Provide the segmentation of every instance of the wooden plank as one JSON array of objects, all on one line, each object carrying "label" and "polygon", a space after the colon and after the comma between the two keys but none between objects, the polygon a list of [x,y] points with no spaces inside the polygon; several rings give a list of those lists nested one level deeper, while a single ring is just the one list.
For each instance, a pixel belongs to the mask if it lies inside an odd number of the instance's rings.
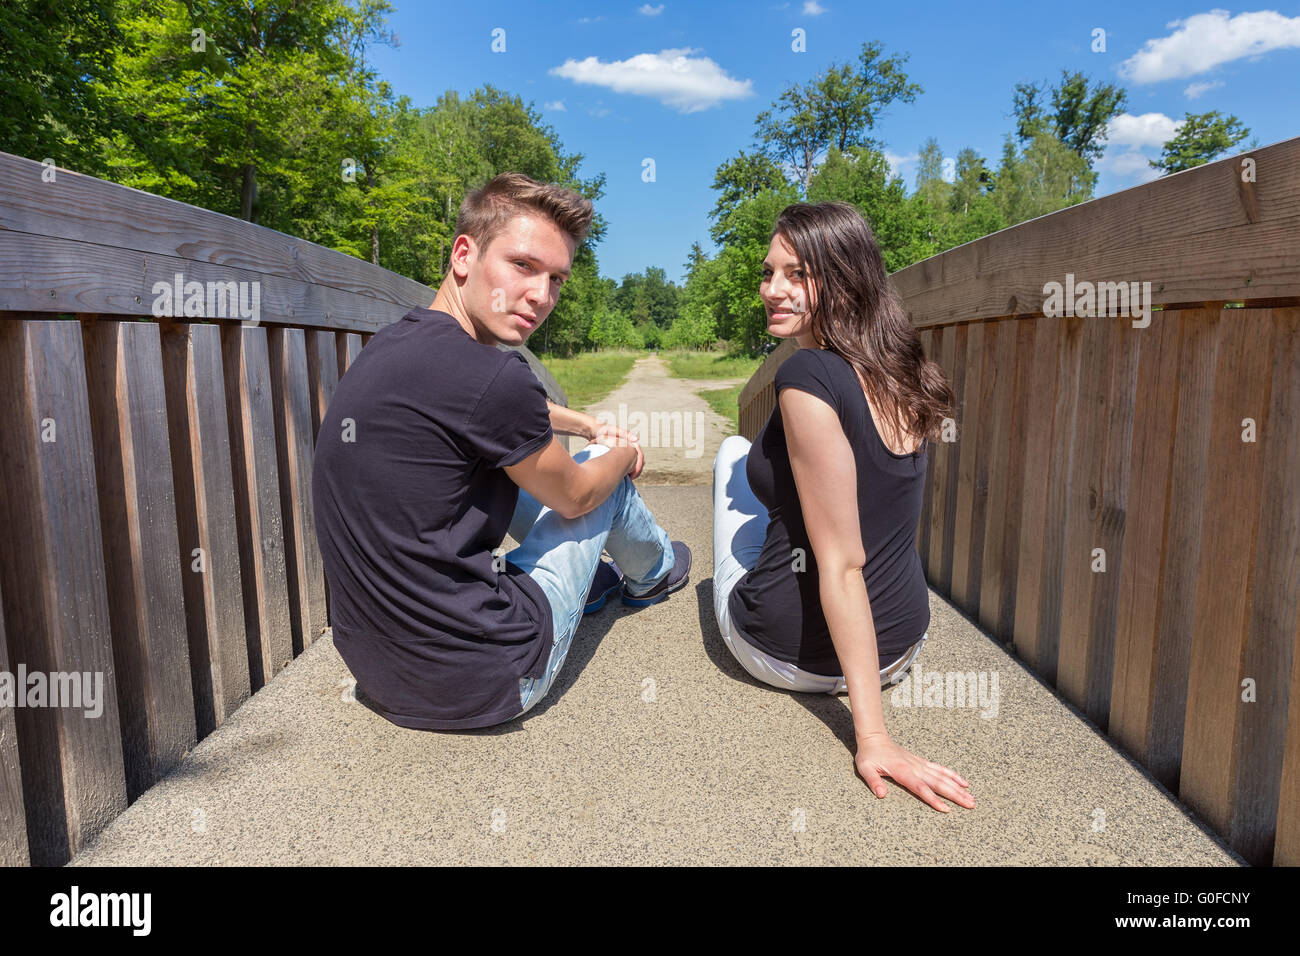
[{"label": "wooden plank", "polygon": [[[0,866],[9,867],[26,866],[30,863],[21,771],[13,707],[0,707]],[[0,600],[0,672],[14,674],[5,636],[3,600]]]},{"label": "wooden plank", "polygon": [[0,232],[0,309],[132,316],[151,315],[156,303],[160,309],[174,309],[153,292],[157,282],[174,288],[177,273],[187,282],[203,283],[202,314],[191,313],[185,318],[242,319],[226,298],[215,294],[210,308],[205,294],[209,283],[244,283],[251,325],[254,283],[258,291],[256,320],[263,325],[283,324],[346,329],[376,330],[406,314],[407,306],[381,302],[366,296],[287,278],[274,278],[249,270],[101,245],[96,243]]},{"label": "wooden plank", "polygon": [[978,444],[984,392],[984,374],[987,363],[985,323],[972,323],[968,326],[965,359],[965,377],[959,426],[959,445],[957,469],[957,495],[951,584],[952,602],[968,613],[979,592],[972,587],[980,569],[971,567],[974,542],[982,542],[982,525],[984,489],[979,488],[980,458]]},{"label": "wooden plank", "polygon": [[1110,340],[1115,322],[1105,317],[1083,318],[1082,346],[1076,391],[1074,425],[1069,459],[1057,679],[1056,686],[1069,700],[1084,709],[1087,687],[1087,665],[1091,634],[1091,607],[1099,557],[1093,552],[1098,546],[1095,523],[1104,459],[1107,391],[1110,385],[1112,352]]},{"label": "wooden plank", "polygon": [[1057,682],[1057,673],[1066,554],[1066,533],[1070,502],[1069,487],[1072,442],[1074,433],[1084,320],[1079,317],[1051,320],[1058,324],[1057,379],[1049,452],[1048,489],[1040,558],[1042,565],[1039,584],[1037,628],[1029,641],[1018,649],[1031,666],[1053,684]]},{"label": "wooden plank", "polygon": [[998,618],[995,632],[1001,640],[1010,644],[1014,639],[1020,539],[1023,530],[1021,524],[1029,408],[1032,400],[1030,391],[1034,368],[1035,321],[1018,318],[1015,322],[1016,336],[1016,368],[1012,394],[1011,443],[1007,473],[1005,523]]},{"label": "wooden plank", "polygon": [[[894,273],[891,277],[917,329],[955,321],[1042,312],[1043,286],[1047,281],[1065,282],[1065,262],[1078,280],[1094,281],[1107,276],[1161,276],[1150,292],[1157,304],[1300,296],[1300,137],[1210,163],[1058,211],[981,238]],[[1257,182],[1242,190],[1241,160],[1248,156],[1257,161]]]},{"label": "wooden plank", "polygon": [[[1109,318],[1108,345],[1111,377],[1106,393],[1103,458],[1097,495],[1088,497],[1089,521],[1093,529],[1095,545],[1105,554],[1106,572],[1094,575],[1085,672],[1085,711],[1100,728],[1107,728],[1115,659],[1115,636],[1118,622],[1120,585],[1127,552],[1125,545],[1129,490],[1132,468],[1131,447],[1134,424],[1134,408],[1141,344],[1151,339],[1149,328],[1138,329],[1125,319]],[[1152,322],[1164,322],[1163,313],[1157,313]]]},{"label": "wooden plank", "polygon": [[932,585],[946,596],[951,596],[951,586],[957,504],[957,472],[959,463],[963,396],[965,379],[965,361],[969,326],[964,324],[945,328],[941,355],[954,396],[955,412],[953,440],[943,443],[940,453],[943,493],[937,500],[943,507],[936,506],[931,541]]},{"label": "wooden plank", "polygon": [[339,377],[335,333],[328,331],[316,331],[308,330],[306,334],[307,358],[311,403],[313,448],[319,431],[319,427],[337,387]]},{"label": "wooden plank", "polygon": [[284,539],[290,619],[295,656],[308,646],[327,628],[324,589],[324,569],[315,530],[311,483],[313,453],[312,416],[306,348],[303,331],[298,329],[271,328],[268,332],[270,366],[278,471],[280,483],[280,509],[284,522]]},{"label": "wooden plank", "polygon": [[[309,386],[311,398],[313,450],[319,433],[319,429],[338,384],[338,353],[335,342],[335,333],[328,331],[310,331],[306,333]],[[324,582],[326,620],[332,622],[332,612],[328,577],[321,568]]]},{"label": "wooden plank", "polygon": [[991,352],[989,401],[986,416],[989,426],[985,457],[987,461],[988,487],[986,522],[981,561],[980,590],[976,599],[978,619],[986,631],[1003,640],[1010,636],[1001,633],[1003,586],[1010,505],[1009,486],[1012,457],[1024,454],[1022,446],[1013,442],[1012,432],[1015,426],[1013,400],[1017,383],[1017,352],[1020,324],[1027,324],[1029,320],[1004,319],[994,324],[997,330],[994,340],[986,346]]},{"label": "wooden plank", "polygon": [[1165,551],[1178,385],[1181,314],[1160,313],[1141,337],[1130,460],[1136,464],[1129,488],[1115,635],[1114,663],[1108,733],[1139,761],[1145,763],[1149,755],[1160,609],[1165,598],[1162,580],[1167,556]]},{"label": "wooden plank", "polygon": [[356,333],[341,332],[336,335],[336,357],[338,377],[341,381],[347,370],[360,354],[361,348],[360,335]]},{"label": "wooden plank", "polygon": [[242,589],[240,556],[220,328],[209,324],[179,324],[163,328],[162,343],[173,480],[177,504],[179,545],[197,733],[200,738],[212,732],[250,696],[251,686]]},{"label": "wooden plank", "polygon": [[221,328],[225,382],[238,533],[250,676],[254,693],[292,661],[293,646],[288,604],[287,576],[266,330],[261,328],[228,325]]},{"label": "wooden plank", "polygon": [[1287,724],[1289,729],[1284,742],[1275,847],[1272,863],[1276,866],[1300,866],[1300,730],[1300,666],[1300,618],[1297,618],[1292,633],[1292,666],[1290,670]]},{"label": "wooden plank", "polygon": [[40,866],[61,866],[126,807],[126,788],[112,650],[81,329],[77,321],[10,321],[0,321],[0,488],[0,528],[0,580],[10,661],[27,672],[79,674],[97,699],[91,707],[22,707],[15,710],[31,863]]},{"label": "wooden plank", "polygon": [[1177,314],[1180,332],[1177,409],[1168,504],[1169,513],[1155,667],[1159,679],[1153,691],[1148,769],[1169,789],[1176,792],[1182,755],[1199,558],[1202,548],[1202,530],[1211,417],[1213,408],[1215,359],[1221,322],[1219,310],[1183,310]]},{"label": "wooden plank", "polygon": [[[150,292],[154,263],[165,263],[190,278],[206,281],[206,264],[217,278],[263,279],[265,322],[278,322],[277,294],[293,300],[304,285],[333,290],[343,295],[325,295],[325,301],[340,304],[325,310],[324,321],[305,321],[330,327],[377,329],[413,308],[433,301],[434,289],[357,258],[229,216],[59,168],[55,187],[43,181],[44,164],[0,151],[0,180],[10,187],[0,191],[0,233],[8,233],[20,250],[35,239],[47,243],[42,250],[64,249],[61,259],[47,259],[32,252],[17,261],[26,267],[60,261],[71,267],[64,280],[99,286],[117,276],[134,277],[136,288],[123,301],[114,297],[102,307],[90,302],[74,311],[140,315],[150,311],[133,300]],[[32,296],[45,296],[44,304],[21,306],[47,311],[66,307],[52,304],[48,292],[62,284],[30,283]],[[151,268],[119,270],[123,257]],[[80,249],[86,257],[78,260],[72,251]],[[89,283],[71,278],[81,274]],[[0,262],[14,261],[0,254]]]},{"label": "wooden plank", "polygon": [[[1234,848],[1255,865],[1266,865],[1275,859],[1275,837],[1283,836],[1278,817],[1284,787],[1283,761],[1289,741],[1300,739],[1300,721],[1287,722],[1288,710],[1294,707],[1297,621],[1300,615],[1300,495],[1296,495],[1296,477],[1300,472],[1300,309],[1290,308],[1260,314],[1274,332],[1266,432],[1256,415],[1242,414],[1239,418],[1255,418],[1263,471],[1254,572],[1250,590],[1246,639],[1241,675],[1255,681],[1255,703],[1241,703],[1233,748],[1238,757],[1232,785],[1229,835]],[[1231,312],[1223,320],[1235,321]]]},{"label": "wooden plank", "polygon": [[[784,361],[797,350],[798,346],[794,339],[784,339],[751,376],[739,395],[739,403],[742,409],[749,405],[762,390],[773,382],[776,372]],[[766,413],[763,413],[762,418],[766,419]]]},{"label": "wooden plank", "polygon": [[159,329],[153,322],[90,321],[85,328],[86,368],[115,671],[122,728],[128,799],[132,801],[179,763],[196,742],[195,715],[186,632],[176,514],[168,439]]},{"label": "wooden plank", "polygon": [[1230,831],[1238,736],[1243,704],[1242,680],[1250,676],[1269,697],[1263,706],[1274,706],[1280,691],[1276,676],[1244,673],[1262,494],[1264,453],[1260,441],[1243,441],[1243,418],[1255,418],[1258,434],[1271,435],[1268,413],[1273,337],[1270,310],[1236,310],[1222,318],[1214,381],[1205,488],[1202,547],[1196,584],[1195,614],[1187,695],[1196,706],[1187,708],[1179,794],[1221,833]]},{"label": "wooden plank", "polygon": [[[927,439],[926,462],[926,479],[923,491],[923,500],[916,533],[916,548],[924,566],[928,553],[928,542],[933,502],[935,442]],[[925,360],[932,360],[935,353],[934,338],[936,333],[928,330],[917,335]]]},{"label": "wooden plank", "polygon": [[1058,366],[1060,362],[1060,323],[1053,320],[1026,322],[1032,333],[1032,365],[1025,418],[1025,435],[1023,493],[1019,502],[1020,529],[1015,577],[1013,643],[1019,655],[1031,660],[1038,660],[1040,612],[1043,589],[1043,560],[1046,544],[1054,411],[1057,401]]}]

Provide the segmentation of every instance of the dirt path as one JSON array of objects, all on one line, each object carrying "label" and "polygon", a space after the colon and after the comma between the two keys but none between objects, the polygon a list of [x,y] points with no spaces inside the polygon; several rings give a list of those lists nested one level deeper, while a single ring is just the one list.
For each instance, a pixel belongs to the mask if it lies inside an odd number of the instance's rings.
[{"label": "dirt path", "polygon": [[731,430],[731,423],[713,411],[704,399],[695,394],[698,389],[724,388],[741,383],[745,379],[719,379],[691,380],[671,377],[665,363],[657,356],[650,355],[637,361],[626,381],[606,398],[585,408],[587,413],[637,432],[646,454],[646,466],[637,484],[664,485],[711,485],[713,461],[721,441]]}]

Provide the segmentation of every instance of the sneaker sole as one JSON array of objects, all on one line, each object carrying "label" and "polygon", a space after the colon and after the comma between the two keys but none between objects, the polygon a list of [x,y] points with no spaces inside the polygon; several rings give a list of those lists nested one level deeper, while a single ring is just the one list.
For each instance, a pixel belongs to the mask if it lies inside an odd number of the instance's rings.
[{"label": "sneaker sole", "polygon": [[584,606],[584,616],[600,610],[605,604],[609,596],[616,591],[620,590],[622,586],[622,581],[608,589],[595,600],[588,603]]},{"label": "sneaker sole", "polygon": [[665,599],[670,595],[684,588],[689,581],[689,572],[681,581],[652,597],[634,597],[624,593],[621,598],[624,605],[632,607],[647,607]]}]

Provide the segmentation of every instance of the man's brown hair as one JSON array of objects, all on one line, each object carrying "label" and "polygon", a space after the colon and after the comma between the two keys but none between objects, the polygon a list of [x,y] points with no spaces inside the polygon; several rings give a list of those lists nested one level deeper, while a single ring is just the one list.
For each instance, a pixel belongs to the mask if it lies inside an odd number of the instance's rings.
[{"label": "man's brown hair", "polygon": [[453,238],[462,234],[472,237],[484,250],[497,236],[503,233],[509,220],[521,214],[537,213],[552,221],[579,244],[584,240],[591,226],[594,211],[591,201],[573,191],[558,185],[541,183],[521,173],[507,172],[498,175],[483,186],[467,194],[460,206]]}]

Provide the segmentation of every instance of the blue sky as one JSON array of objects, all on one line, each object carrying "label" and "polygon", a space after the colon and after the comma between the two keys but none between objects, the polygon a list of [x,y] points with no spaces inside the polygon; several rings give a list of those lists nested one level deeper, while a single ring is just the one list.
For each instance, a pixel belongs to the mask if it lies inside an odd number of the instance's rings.
[{"label": "blue sky", "polygon": [[[1300,2],[1223,10],[1209,4],[1105,2],[1078,4],[1007,3],[993,5],[838,2],[562,3],[540,0],[453,4],[394,0],[388,27],[399,36],[398,47],[377,46],[369,53],[378,72],[419,107],[431,106],[449,88],[467,96],[487,82],[529,101],[557,133],[566,152],[584,154],[581,176],[606,175],[605,195],[597,204],[609,228],[597,251],[602,275],[617,278],[655,264],[679,282],[693,240],[713,254],[707,215],[716,200],[710,185],[717,167],[742,149],[753,149],[754,118],[793,83],[806,83],[830,65],[855,64],[864,41],[880,41],[886,55],[908,54],[904,69],[925,91],[912,103],[892,104],[873,131],[912,191],[916,154],[927,137],[935,136],[947,158],[969,145],[996,167],[1011,120],[1012,94],[1017,81],[1058,82],[1063,68],[1124,85],[1130,95],[1127,110],[1112,126],[1096,195],[1127,189],[1158,175],[1147,166],[1186,112],[1219,111],[1239,118],[1261,146],[1300,135]],[[806,52],[793,52],[794,30],[804,30]],[[645,158],[654,159],[655,182],[641,178]],[[1105,52],[1093,50],[1096,29],[1104,30]]]}]

